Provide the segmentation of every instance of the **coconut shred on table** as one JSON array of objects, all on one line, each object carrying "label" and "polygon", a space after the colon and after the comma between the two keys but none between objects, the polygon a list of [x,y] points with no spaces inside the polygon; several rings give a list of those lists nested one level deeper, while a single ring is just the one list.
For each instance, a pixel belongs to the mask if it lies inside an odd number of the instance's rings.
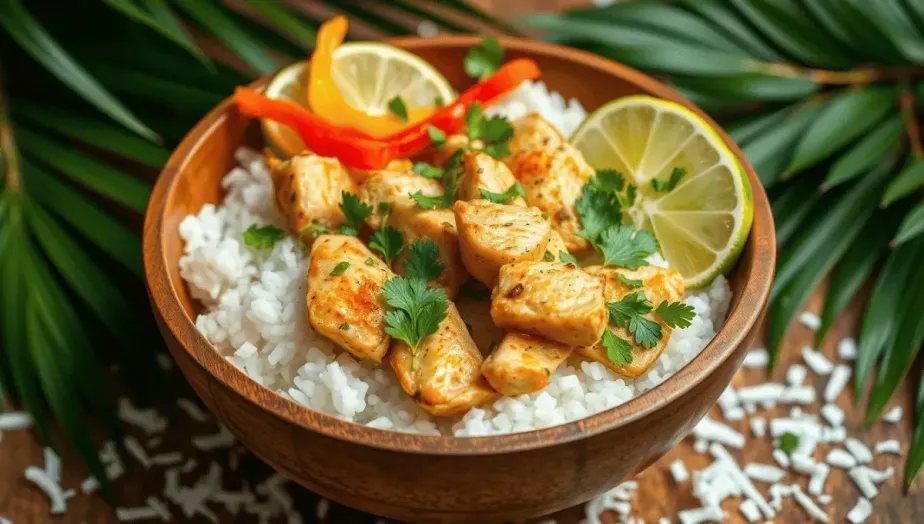
[{"label": "coconut shred on table", "polygon": [[465,67],[479,81],[458,95],[434,68],[418,57],[381,43],[341,43],[347,23],[339,18],[323,25],[311,64],[294,64],[276,76],[262,93],[241,87],[234,96],[240,112],[262,119],[266,152],[238,151],[239,163],[222,182],[226,194],[220,207],[208,205],[179,226],[186,244],[180,272],[205,308],[196,325],[225,356],[257,382],[311,408],[382,429],[467,436],[530,430],[575,420],[615,406],[661,382],[700,353],[724,320],[731,294],[722,273],[733,264],[747,236],[752,213],[747,176],[712,129],[695,114],[676,104],[644,96],[616,99],[588,116],[577,100],[566,102],[538,81],[539,67],[525,58],[506,62],[497,40],[487,39],[467,55]]}]

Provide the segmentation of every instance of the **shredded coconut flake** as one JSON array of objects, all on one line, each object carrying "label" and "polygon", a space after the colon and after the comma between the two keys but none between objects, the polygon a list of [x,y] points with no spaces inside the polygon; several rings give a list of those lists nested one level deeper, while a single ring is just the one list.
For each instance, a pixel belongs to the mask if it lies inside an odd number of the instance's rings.
[{"label": "shredded coconut flake", "polygon": [[792,487],[793,496],[803,509],[813,518],[826,523],[831,522],[826,512],[816,505],[808,495],[804,493],[799,485],[795,484]]},{"label": "shredded coconut flake", "polygon": [[808,367],[817,375],[823,376],[828,375],[832,372],[834,366],[823,354],[809,347],[804,347],[802,351],[803,359]]},{"label": "shredded coconut flake", "polygon": [[895,406],[888,411],[883,417],[883,420],[889,423],[895,424],[901,421],[903,416],[903,410],[902,406]]},{"label": "shredded coconut flake", "polygon": [[32,427],[33,422],[31,416],[25,412],[8,412],[4,413],[0,413],[0,431],[7,430],[5,431],[28,429]]},{"label": "shredded coconut flake", "polygon": [[118,405],[118,414],[119,418],[128,424],[135,426],[143,430],[147,435],[163,432],[167,426],[167,420],[159,415],[154,409],[140,409],[133,406],[127,397],[120,397]]},{"label": "shredded coconut flake", "polygon": [[743,367],[750,368],[763,368],[767,366],[769,362],[769,354],[767,350],[763,348],[756,348],[758,349],[753,349],[748,352],[743,362]]},{"label": "shredded coconut flake", "polygon": [[823,406],[820,411],[822,417],[824,417],[827,422],[833,426],[842,426],[845,416],[843,410],[834,404],[829,403]]},{"label": "shredded coconut flake", "polygon": [[866,498],[861,497],[857,501],[853,508],[848,513],[846,517],[849,522],[853,524],[860,524],[866,521],[872,514],[872,503]]},{"label": "shredded coconut flake", "polygon": [[854,438],[847,438],[845,441],[845,445],[848,451],[856,458],[859,463],[867,463],[871,461],[873,457],[868,447],[862,442]]},{"label": "shredded coconut flake", "polygon": [[670,471],[672,475],[675,482],[679,484],[686,482],[689,478],[689,474],[683,462],[678,459],[671,463],[670,467]]},{"label": "shredded coconut flake", "polygon": [[235,441],[233,435],[225,426],[221,425],[217,434],[205,436],[200,436],[194,437],[192,441],[194,446],[198,449],[204,451],[212,451],[216,449],[231,447]]},{"label": "shredded coconut flake", "polygon": [[869,475],[870,469],[863,466],[858,466],[849,470],[849,475],[864,497],[871,500],[877,496],[879,492],[875,484]]},{"label": "shredded coconut flake", "polygon": [[837,348],[838,355],[842,360],[852,361],[856,359],[857,353],[857,348],[856,341],[850,336],[839,341]]},{"label": "shredded coconut flake", "polygon": [[66,511],[66,499],[63,490],[59,483],[49,476],[45,470],[32,466],[28,466],[25,470],[24,474],[25,478],[37,486],[47,495],[50,500],[51,504],[50,512],[54,515],[64,514]]},{"label": "shredded coconut flake", "polygon": [[829,465],[845,470],[849,470],[857,465],[857,460],[852,454],[840,448],[833,448],[828,453],[825,460]]},{"label": "shredded coconut flake", "polygon": [[874,445],[874,452],[877,454],[892,454],[901,455],[901,445],[899,441],[894,439],[887,440],[878,442]]},{"label": "shredded coconut flake", "polygon": [[752,433],[755,437],[761,438],[766,435],[766,420],[762,417],[754,417],[750,419],[750,426]]},{"label": "shredded coconut flake", "polygon": [[177,401],[177,406],[186,413],[189,417],[198,422],[206,422],[209,418],[208,414],[204,411],[194,402],[185,398],[179,398]]},{"label": "shredded coconut flake", "polygon": [[851,368],[845,365],[836,365],[826,385],[824,392],[824,398],[826,402],[834,402],[844,389],[851,375]]},{"label": "shredded coconut flake", "polygon": [[821,319],[816,314],[809,312],[803,312],[799,318],[800,323],[806,327],[813,331],[817,331],[821,326]]},{"label": "shredded coconut flake", "polygon": [[744,435],[726,425],[716,421],[706,416],[694,427],[693,434],[698,438],[708,441],[712,441],[721,443],[737,449],[743,448],[746,439]]}]

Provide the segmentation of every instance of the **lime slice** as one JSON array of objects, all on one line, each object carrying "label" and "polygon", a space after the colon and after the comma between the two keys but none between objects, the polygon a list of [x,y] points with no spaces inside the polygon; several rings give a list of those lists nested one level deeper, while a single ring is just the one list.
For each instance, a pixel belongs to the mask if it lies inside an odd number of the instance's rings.
[{"label": "lime slice", "polygon": [[[439,98],[448,103],[455,98],[455,93],[448,81],[430,64],[416,55],[387,44],[372,42],[357,42],[340,45],[335,51],[332,76],[349,104],[372,115],[384,115],[388,113],[388,101],[399,95],[408,108],[432,107]],[[293,63],[280,71],[268,82],[265,92],[268,97],[289,99],[303,105],[307,105],[307,92],[308,61]],[[297,134],[288,128],[271,121],[263,120],[262,127],[266,143],[276,154],[284,158],[304,150],[305,146]]]},{"label": "lime slice", "polygon": [[[647,96],[629,96],[612,101],[593,112],[570,139],[595,169],[614,169],[622,173],[638,187],[638,197],[628,213],[636,227],[653,231],[670,266],[680,272],[688,288],[699,288],[707,285],[718,275],[730,268],[739,255],[746,241],[753,218],[753,204],[750,183],[743,168],[712,127],[693,112],[675,103]],[[656,191],[652,182],[656,179],[666,184],[675,168],[684,169],[685,174],[674,188],[668,191]]]}]

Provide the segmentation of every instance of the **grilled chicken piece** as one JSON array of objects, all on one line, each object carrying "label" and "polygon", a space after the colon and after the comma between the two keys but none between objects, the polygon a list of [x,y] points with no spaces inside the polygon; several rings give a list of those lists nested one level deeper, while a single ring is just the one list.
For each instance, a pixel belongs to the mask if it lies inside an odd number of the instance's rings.
[{"label": "grilled chicken piece", "polygon": [[[514,176],[506,164],[484,153],[478,152],[467,152],[463,156],[464,175],[460,182],[457,192],[457,199],[466,201],[484,198],[479,190],[483,189],[495,193],[503,193],[516,183]],[[512,205],[525,206],[525,200],[521,197],[517,197],[508,203]]]},{"label": "grilled chicken piece", "polygon": [[[425,210],[415,207],[405,210],[395,210],[390,223],[400,230],[404,235],[405,245],[409,245],[419,239],[431,239],[437,244],[440,253],[439,260],[445,267],[440,277],[432,281],[431,284],[445,289],[449,298],[454,298],[457,294],[460,286],[469,279],[469,275],[461,261],[459,253],[459,241],[455,218],[452,209],[437,209]],[[396,272],[403,275],[403,261],[406,253],[406,249],[393,263],[393,267]]]},{"label": "grilled chicken piece", "polygon": [[545,252],[551,229],[549,223],[538,209],[492,203],[486,200],[476,200],[469,202],[459,200],[454,204],[455,220],[459,230],[459,238],[462,263],[471,275],[489,287],[493,287],[496,282],[499,269],[505,264],[522,261],[534,261],[541,260]]},{"label": "grilled chicken piece", "polygon": [[[387,307],[383,294],[383,285],[394,275],[387,265],[379,259],[356,237],[342,235],[320,235],[312,245],[307,282],[307,293],[308,319],[312,328],[358,358],[380,363],[390,347],[390,336],[386,334],[384,317]],[[342,263],[349,264],[343,269]]]},{"label": "grilled chicken piece", "polygon": [[409,171],[401,172],[382,170],[374,172],[360,187],[358,195],[363,202],[373,206],[373,212],[366,220],[367,224],[374,230],[380,229],[385,215],[380,208],[380,204],[389,203],[392,207],[392,214],[406,214],[419,209],[416,203],[409,195],[419,191],[426,196],[438,196],[444,193],[444,189],[438,181],[424,177]]},{"label": "grilled chicken piece", "polygon": [[439,147],[434,146],[428,149],[421,154],[418,159],[423,162],[439,167],[444,167],[446,163],[453,154],[461,148],[471,143],[472,147],[478,149],[482,148],[484,144],[481,140],[477,140],[470,142],[467,136],[463,134],[454,134],[448,136],[444,144]]},{"label": "grilled chicken piece", "polygon": [[551,375],[572,352],[573,347],[532,335],[516,333],[507,333],[481,367],[482,373],[490,385],[504,396],[514,396],[536,392],[547,386]]},{"label": "grilled chicken piece", "polygon": [[549,261],[548,258],[551,257],[552,261],[561,262],[561,252],[568,254],[568,251],[560,234],[556,231],[553,228],[550,233],[549,241],[546,247],[546,251],[549,255],[544,255],[544,260]]},{"label": "grilled chicken piece", "polygon": [[482,357],[470,335],[455,306],[450,303],[447,316],[440,325],[437,332],[424,338],[418,345],[416,357],[412,354],[411,348],[403,341],[395,339],[389,359],[402,387],[425,411],[435,416],[453,416],[462,414],[474,407],[481,406],[494,400],[499,396],[487,383],[481,373]]},{"label": "grilled chicken piece", "polygon": [[288,224],[292,231],[299,232],[312,223],[316,222],[329,228],[336,228],[346,221],[340,209],[343,191],[356,193],[357,186],[339,161],[334,158],[323,157],[309,153],[297,155],[286,161],[276,164],[271,172],[277,207],[287,218]]},{"label": "grilled chicken piece", "polygon": [[513,136],[508,142],[508,148],[513,156],[522,151],[539,150],[551,151],[557,149],[566,144],[566,141],[556,127],[537,113],[532,112],[516,120],[513,124],[514,131]]},{"label": "grilled chicken piece", "polygon": [[411,160],[402,158],[389,161],[385,168],[381,170],[365,170],[347,167],[349,175],[359,184],[362,184],[372,176],[380,171],[397,172],[402,173],[411,172],[414,163]]},{"label": "grilled chicken piece", "polygon": [[[605,294],[607,302],[614,302],[635,291],[642,290],[655,309],[662,301],[674,302],[682,300],[684,293],[683,277],[677,271],[654,266],[645,266],[635,270],[596,266],[585,268],[588,273],[603,277],[605,281]],[[632,362],[626,365],[618,366],[609,359],[603,346],[598,342],[590,346],[576,348],[576,353],[584,357],[601,363],[618,374],[629,377],[638,377],[652,367],[660,356],[669,341],[672,330],[656,315],[649,313],[643,317],[657,322],[661,325],[662,337],[656,346],[649,348],[636,344],[632,335],[624,328],[610,327],[615,334],[633,345]],[[644,283],[642,288],[631,288],[622,283],[618,277],[620,273],[627,279],[640,280]]]},{"label": "grilled chicken piece", "polygon": [[[454,302],[471,335],[482,355],[487,356],[497,345],[505,335],[505,331],[495,325],[490,314],[490,290],[475,281],[470,281],[460,291]],[[476,289],[478,294],[483,294],[483,296],[476,295]]]},{"label": "grilled chicken piece", "polygon": [[509,164],[514,175],[524,186],[528,205],[534,206],[550,215],[553,227],[560,233],[568,250],[573,254],[578,254],[589,249],[589,242],[576,234],[581,228],[580,220],[575,208],[575,204],[581,194],[583,187],[594,175],[594,171],[584,160],[581,154],[569,145],[552,151],[544,150],[529,150],[520,152],[510,159]]},{"label": "grilled chicken piece", "polygon": [[599,340],[607,323],[608,315],[604,299],[604,280],[602,276],[591,275],[572,265],[553,262],[520,262],[501,266],[497,288],[493,290],[491,313],[496,325],[509,330],[529,333],[572,346],[591,345]]}]

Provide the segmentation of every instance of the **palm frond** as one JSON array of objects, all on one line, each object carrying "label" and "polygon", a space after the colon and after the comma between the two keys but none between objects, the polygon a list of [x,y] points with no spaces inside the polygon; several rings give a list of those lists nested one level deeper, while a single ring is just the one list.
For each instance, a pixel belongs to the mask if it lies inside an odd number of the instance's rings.
[{"label": "palm frond", "polygon": [[[855,389],[859,393],[879,362],[869,414],[873,420],[896,388],[920,346],[924,312],[910,301],[916,289],[907,284],[918,276],[924,240],[924,150],[919,123],[924,92],[924,9],[917,1],[857,3],[849,1],[682,0],[678,2],[627,2],[605,7],[577,9],[557,15],[532,15],[522,22],[546,32],[549,39],[582,47],[666,78],[683,94],[715,115],[746,153],[771,196],[780,250],[770,309],[769,341],[773,356],[779,351],[785,331],[815,286],[833,269],[831,284],[823,309],[819,344],[834,320],[881,264],[860,328],[859,356],[855,366]],[[911,481],[924,461],[924,420],[919,419],[905,480]]]}]

